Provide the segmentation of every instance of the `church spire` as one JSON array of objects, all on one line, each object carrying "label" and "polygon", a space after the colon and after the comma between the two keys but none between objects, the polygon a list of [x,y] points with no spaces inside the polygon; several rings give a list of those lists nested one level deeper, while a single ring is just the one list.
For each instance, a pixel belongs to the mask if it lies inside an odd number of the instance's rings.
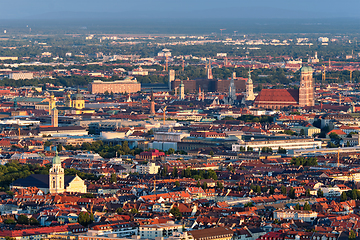
[{"label": "church spire", "polygon": [[49,171],[49,191],[51,194],[54,193],[62,193],[65,191],[64,180],[64,170],[61,165],[61,160],[59,156],[58,157],[58,152],[57,149],[54,157],[52,160],[52,166]]},{"label": "church spire", "polygon": [[250,67],[248,73],[248,78],[246,84],[246,91],[245,100],[248,101],[253,101],[255,98],[253,91],[253,83],[251,77],[251,72]]}]

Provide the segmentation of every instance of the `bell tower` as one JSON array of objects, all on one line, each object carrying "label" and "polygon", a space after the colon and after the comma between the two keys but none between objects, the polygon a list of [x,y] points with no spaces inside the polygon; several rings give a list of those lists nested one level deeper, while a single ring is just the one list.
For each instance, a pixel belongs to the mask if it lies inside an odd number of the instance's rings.
[{"label": "bell tower", "polygon": [[62,193],[65,191],[64,184],[64,170],[61,165],[61,160],[59,156],[58,157],[58,153],[56,150],[56,154],[52,161],[52,167],[50,168],[49,175],[49,191],[51,194]]},{"label": "bell tower", "polygon": [[251,77],[251,72],[249,68],[248,79],[246,83],[246,93],[245,97],[246,99],[244,100],[249,101],[253,101],[255,98],[253,91],[253,83]]},{"label": "bell tower", "polygon": [[71,108],[72,107],[72,103],[71,94],[69,90],[66,94],[65,101],[65,106]]},{"label": "bell tower", "polygon": [[313,69],[310,67],[302,67],[301,70],[301,75],[299,93],[299,105],[300,107],[309,106],[313,106],[315,105],[314,98],[314,88]]},{"label": "bell tower", "polygon": [[53,93],[51,93],[49,103],[49,115],[51,115],[51,113],[52,109],[56,107],[56,103],[55,98]]}]

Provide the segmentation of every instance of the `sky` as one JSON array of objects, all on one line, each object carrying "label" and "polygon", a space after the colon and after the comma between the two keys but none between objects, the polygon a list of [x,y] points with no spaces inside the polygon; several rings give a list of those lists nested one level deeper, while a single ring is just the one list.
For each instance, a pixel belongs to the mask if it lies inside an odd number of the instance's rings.
[{"label": "sky", "polygon": [[228,0],[120,0],[17,0],[11,0],[7,1],[1,1],[0,15],[0,19],[54,19],[91,18],[110,19],[125,18],[136,19],[140,18],[145,19],[177,19],[212,18],[216,19],[229,18],[303,18],[307,19],[314,18],[360,18],[360,0],[297,0]]}]

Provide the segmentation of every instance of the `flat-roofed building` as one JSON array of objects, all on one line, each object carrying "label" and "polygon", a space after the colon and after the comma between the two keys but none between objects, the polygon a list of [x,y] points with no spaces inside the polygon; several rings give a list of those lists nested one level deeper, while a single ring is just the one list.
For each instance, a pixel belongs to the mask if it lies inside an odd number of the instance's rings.
[{"label": "flat-roofed building", "polygon": [[155,224],[149,225],[144,225],[139,227],[139,233],[141,238],[144,239],[154,239],[158,237],[162,238],[172,236],[173,233],[183,232],[183,226],[180,224],[176,224],[173,222],[169,221],[168,223]]},{"label": "flat-roofed building", "polygon": [[284,139],[270,140],[271,139],[263,140],[258,140],[242,141],[238,144],[233,144],[232,147],[232,151],[236,151],[237,152],[244,148],[246,149],[251,148],[255,151],[259,151],[263,148],[273,148],[271,149],[276,150],[280,147],[284,149],[314,149],[318,148],[320,149],[322,144],[321,141],[316,141],[312,138],[295,138],[285,137]]},{"label": "flat-roofed building", "polygon": [[100,80],[96,80],[89,84],[89,91],[93,94],[104,94],[105,92],[112,93],[134,93],[140,91],[141,91],[141,84],[136,81],[138,80],[135,79],[127,78],[123,80],[119,80],[112,82],[104,82]]},{"label": "flat-roofed building", "polygon": [[317,217],[317,212],[312,211],[294,210],[278,210],[274,211],[274,219],[283,220],[283,219],[288,220],[301,220],[305,222],[310,222],[314,221]]},{"label": "flat-roofed building", "polygon": [[31,72],[11,72],[13,73],[9,73],[9,79],[19,80],[28,79],[33,79],[34,77],[33,73]]},{"label": "flat-roofed building", "polygon": [[154,140],[157,141],[174,142],[181,142],[181,140],[182,138],[190,136],[188,133],[178,132],[155,132],[154,135]]}]

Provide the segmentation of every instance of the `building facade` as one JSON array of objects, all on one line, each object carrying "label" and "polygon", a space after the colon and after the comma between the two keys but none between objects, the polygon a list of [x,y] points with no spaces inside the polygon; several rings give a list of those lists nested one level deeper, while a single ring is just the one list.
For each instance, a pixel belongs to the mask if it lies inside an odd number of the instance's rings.
[{"label": "building facade", "polygon": [[299,89],[264,89],[259,93],[254,102],[254,106],[259,108],[278,109],[285,107],[297,107],[314,106],[314,88],[313,69],[310,67],[301,67],[301,76],[300,85]]},{"label": "building facade", "polygon": [[158,237],[162,238],[172,236],[173,233],[183,232],[183,226],[180,224],[176,224],[172,222],[168,222],[168,223],[155,224],[149,225],[144,225],[139,227],[139,233],[142,239],[154,239]]},{"label": "building facade", "polygon": [[254,150],[255,151],[261,151],[262,148],[272,148],[275,152],[280,147],[287,150],[292,149],[312,149],[321,148],[321,141],[316,141],[312,138],[296,138],[292,139],[270,140],[259,140],[247,141],[243,141],[238,144],[233,144],[232,147],[232,151],[237,151],[235,152],[241,151],[239,150],[243,148],[247,149],[250,148]]},{"label": "building facade", "polygon": [[96,80],[93,82],[89,84],[89,91],[93,94],[103,94],[106,92],[111,93],[134,93],[140,91],[141,91],[141,84],[136,81],[138,80],[134,79],[127,78],[124,80],[120,80],[112,82],[104,82],[100,80]]}]

